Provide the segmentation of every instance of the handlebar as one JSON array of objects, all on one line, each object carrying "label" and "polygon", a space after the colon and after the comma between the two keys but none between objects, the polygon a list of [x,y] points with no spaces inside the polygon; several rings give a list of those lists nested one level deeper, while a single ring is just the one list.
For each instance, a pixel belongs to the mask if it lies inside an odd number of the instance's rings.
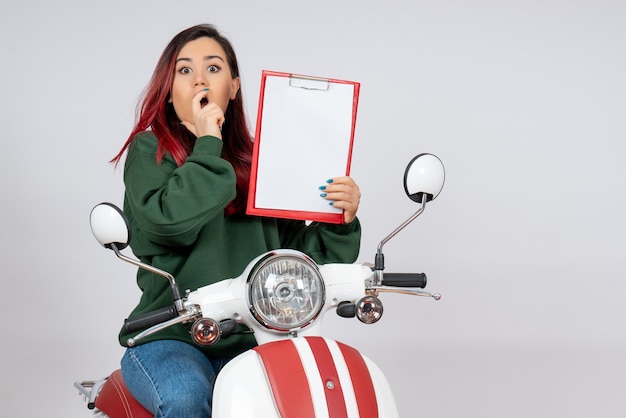
[{"label": "handlebar", "polygon": [[125,320],[124,325],[126,332],[132,332],[142,330],[176,317],[178,313],[174,306],[170,306],[142,314]]},{"label": "handlebar", "polygon": [[385,286],[397,287],[420,288],[424,288],[427,283],[427,278],[425,273],[384,273],[383,279],[381,284]]}]

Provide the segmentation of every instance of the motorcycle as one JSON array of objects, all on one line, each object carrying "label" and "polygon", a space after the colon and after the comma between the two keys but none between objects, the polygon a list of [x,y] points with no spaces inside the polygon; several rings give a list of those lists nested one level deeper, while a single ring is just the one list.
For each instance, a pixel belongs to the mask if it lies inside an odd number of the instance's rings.
[{"label": "motorcycle", "polygon": [[[98,242],[122,260],[166,278],[172,293],[172,306],[124,321],[128,330],[141,331],[127,342],[131,347],[142,339],[174,324],[187,324],[195,344],[210,345],[229,336],[239,324],[244,324],[254,333],[258,346],[241,354],[230,361],[217,376],[213,397],[213,417],[298,417],[398,417],[398,411],[390,385],[379,367],[355,348],[321,335],[321,322],[325,313],[334,309],[340,317],[355,318],[366,324],[373,324],[381,319],[384,309],[379,294],[389,292],[441,299],[440,294],[417,290],[426,286],[427,279],[424,273],[385,273],[383,246],[423,212],[427,204],[438,196],[444,184],[445,174],[442,162],[433,154],[424,153],[413,158],[407,166],[404,175],[404,190],[412,201],[419,203],[418,210],[379,243],[373,264],[334,264],[318,265],[305,254],[294,250],[279,249],[260,255],[250,263],[240,276],[182,293],[174,277],[170,274],[122,254],[129,241],[129,226],[123,212],[113,204],[101,203],[93,208],[90,215],[91,229]],[[154,417],[134,399],[127,389],[119,369],[104,378],[93,381],[76,381],[75,386],[87,402],[87,407],[111,418],[134,417]]]}]

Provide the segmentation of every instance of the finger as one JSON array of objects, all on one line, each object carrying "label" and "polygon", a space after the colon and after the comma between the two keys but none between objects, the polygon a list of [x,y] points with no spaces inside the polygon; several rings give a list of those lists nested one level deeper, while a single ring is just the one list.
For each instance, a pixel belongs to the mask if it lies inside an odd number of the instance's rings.
[{"label": "finger", "polygon": [[352,178],[348,176],[342,176],[340,177],[335,177],[327,180],[324,188],[332,191],[341,190],[350,190],[350,189],[358,191],[359,190],[358,186]]},{"label": "finger", "polygon": [[[209,90],[210,89],[206,88],[197,92],[196,92],[192,98],[192,111],[194,115],[198,113],[202,108],[202,107],[201,103],[203,98],[205,98]],[[208,101],[208,96],[207,99]]]},{"label": "finger", "polygon": [[345,223],[350,223],[356,218],[356,214],[358,209],[358,205],[352,202],[342,201],[331,201],[330,204],[335,208],[343,210],[344,220]]},{"label": "finger", "polygon": [[361,194],[359,188],[355,185],[331,184],[322,189],[323,192],[326,193],[326,197],[333,200],[359,201]]},{"label": "finger", "polygon": [[326,191],[321,195],[327,200],[333,201],[340,202],[338,201],[345,202],[356,202],[358,199],[355,193],[349,193],[342,191]]},{"label": "finger", "polygon": [[358,206],[357,202],[346,200],[330,200],[329,203],[332,206],[339,209],[350,210],[355,210]]},{"label": "finger", "polygon": [[337,201],[343,201],[356,203],[358,205],[361,195],[360,190],[352,178],[343,176],[345,177],[338,177],[327,180],[326,184],[319,187],[322,197],[328,200]]},{"label": "finger", "polygon": [[352,177],[348,176],[337,176],[339,177],[334,177],[327,180],[327,183],[332,184],[337,184],[352,185],[356,186],[356,184]]},{"label": "finger", "polygon": [[[195,93],[192,99],[191,107],[192,111],[192,117],[195,122],[196,116],[202,108],[201,103],[203,98],[206,97],[206,92],[208,91],[208,87],[204,89]],[[194,133],[194,135],[198,136],[198,133],[194,123],[189,121],[182,120],[181,122],[190,132]]]},{"label": "finger", "polygon": [[355,215],[357,211],[359,206],[360,200],[358,196],[342,193],[322,193],[321,196],[324,199],[328,201],[328,204],[338,209],[341,209],[348,213],[348,215]]}]

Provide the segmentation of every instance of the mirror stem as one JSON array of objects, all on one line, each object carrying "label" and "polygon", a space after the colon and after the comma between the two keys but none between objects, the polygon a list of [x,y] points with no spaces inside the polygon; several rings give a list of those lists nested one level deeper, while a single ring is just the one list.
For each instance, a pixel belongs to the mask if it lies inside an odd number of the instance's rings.
[{"label": "mirror stem", "polygon": [[386,237],[379,243],[375,259],[375,268],[374,266],[376,284],[379,285],[382,283],[384,266],[384,260],[383,247],[387,242],[398,234],[398,233],[419,216],[421,215],[425,208],[427,200],[426,196],[423,195],[421,205],[417,212],[414,214]]},{"label": "mirror stem", "polygon": [[114,252],[118,258],[131,264],[155,274],[159,275],[168,279],[169,282],[173,300],[176,308],[178,312],[182,311],[184,308],[182,303],[182,299],[179,288],[174,278],[171,274],[146,264],[140,262],[124,255],[120,251],[114,243],[110,243],[110,247]]}]

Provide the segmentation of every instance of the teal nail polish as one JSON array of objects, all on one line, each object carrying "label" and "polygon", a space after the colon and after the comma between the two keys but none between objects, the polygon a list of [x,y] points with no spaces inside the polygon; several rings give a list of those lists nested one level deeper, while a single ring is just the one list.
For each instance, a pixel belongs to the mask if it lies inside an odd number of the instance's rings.
[{"label": "teal nail polish", "polygon": [[328,205],[333,206],[334,204],[334,202],[332,201],[328,203],[330,204]]},{"label": "teal nail polish", "polygon": [[203,91],[205,91],[205,92],[210,90],[208,89],[210,88],[204,88]]},{"label": "teal nail polish", "polygon": [[320,186],[319,189],[322,190],[326,190],[326,186]]},{"label": "teal nail polish", "polygon": [[325,193],[321,193],[320,195],[321,197],[325,197],[328,195]]},{"label": "teal nail polish", "polygon": [[333,183],[334,180],[333,179],[329,179],[325,182],[329,183]]}]

